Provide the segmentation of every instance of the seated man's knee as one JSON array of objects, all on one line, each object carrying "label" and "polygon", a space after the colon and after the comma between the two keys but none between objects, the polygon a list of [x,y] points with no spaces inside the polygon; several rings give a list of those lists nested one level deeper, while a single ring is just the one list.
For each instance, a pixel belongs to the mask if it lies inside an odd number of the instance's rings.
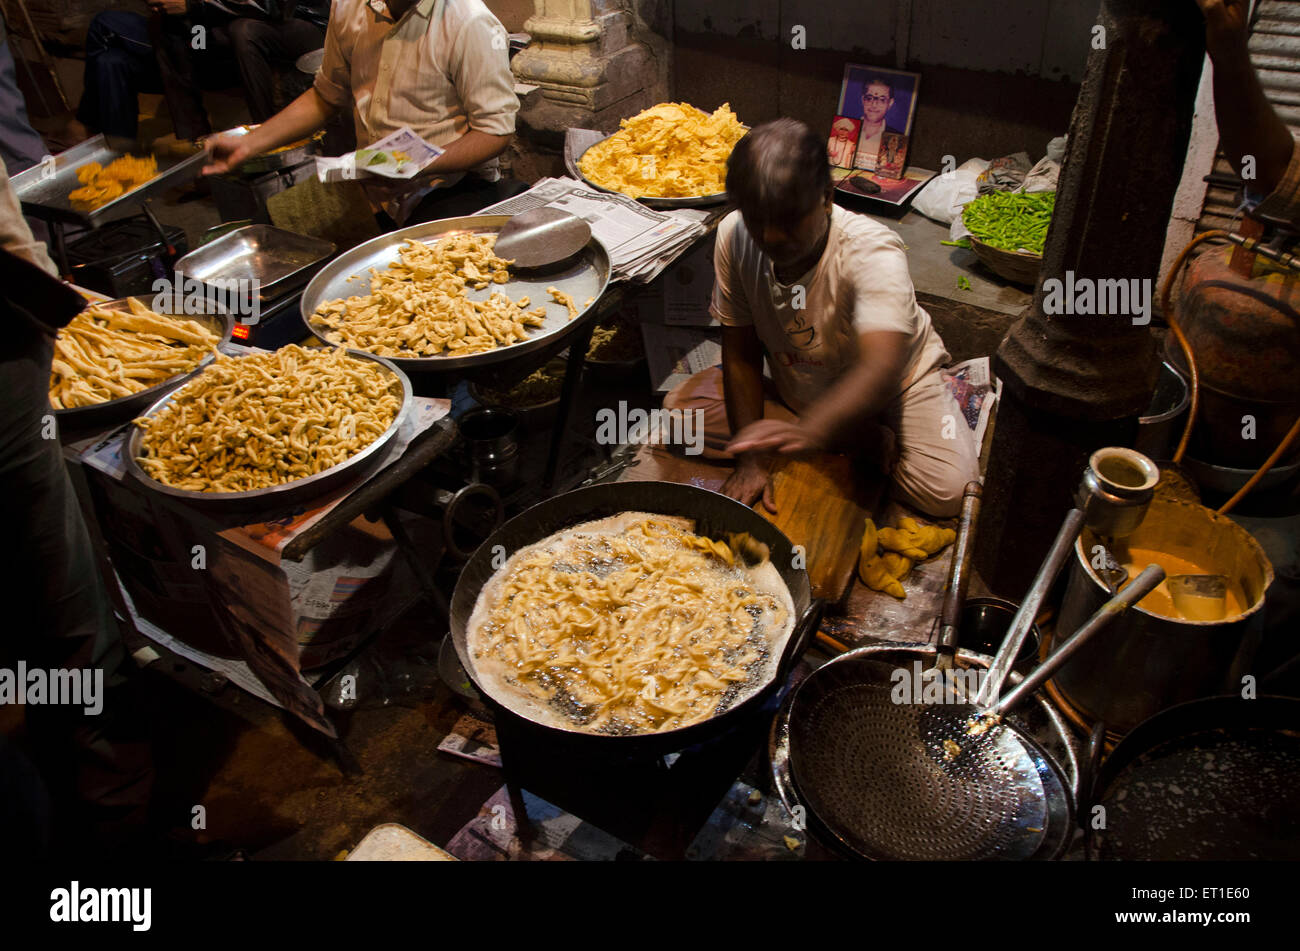
[{"label": "seated man's knee", "polygon": [[230,23],[228,29],[231,45],[237,57],[250,52],[260,54],[262,50],[263,42],[269,31],[274,31],[275,25],[250,18],[239,18]]}]

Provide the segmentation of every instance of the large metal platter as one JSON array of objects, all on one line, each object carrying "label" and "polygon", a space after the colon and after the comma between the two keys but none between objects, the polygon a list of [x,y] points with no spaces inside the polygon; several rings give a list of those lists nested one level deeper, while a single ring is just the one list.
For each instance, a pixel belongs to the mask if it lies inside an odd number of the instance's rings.
[{"label": "large metal platter", "polygon": [[[486,300],[494,291],[502,291],[516,300],[526,295],[531,298],[531,307],[546,304],[545,325],[535,329],[526,341],[480,353],[457,357],[446,353],[430,357],[389,357],[395,364],[411,372],[465,371],[510,360],[533,351],[542,351],[577,329],[595,308],[608,283],[610,274],[609,254],[595,237],[573,260],[547,271],[512,272],[510,281],[480,291],[468,290],[471,300]],[[481,215],[440,220],[416,225],[374,238],[337,257],[314,277],[302,295],[301,316],[309,332],[316,333],[310,317],[325,302],[369,292],[371,269],[384,269],[398,260],[398,250],[408,240],[431,242],[452,233],[496,234],[512,217],[507,215]],[[553,286],[569,295],[580,312],[569,320],[567,308],[552,300],[545,288]]]},{"label": "large metal platter", "polygon": [[[214,356],[209,354],[192,370],[175,376],[136,393],[88,406],[53,410],[61,428],[82,431],[119,425],[139,415],[141,410],[157,400],[160,396],[187,381],[213,361]],[[154,311],[160,317],[195,321],[221,337],[218,347],[231,341],[234,321],[232,317],[215,307],[216,312],[210,314],[174,315]],[[110,310],[128,310],[128,297],[91,305]],[[137,296],[136,300],[153,310],[153,299],[147,296]]]},{"label": "large metal platter", "polygon": [[123,155],[140,153],[134,141],[106,137],[100,134],[12,177],[11,182],[25,214],[48,221],[65,221],[95,227],[108,218],[116,217],[123,207],[134,205],[149,196],[197,175],[206,157],[202,151],[188,157],[156,153],[158,171],[153,179],[93,210],[73,203],[68,198],[69,193],[82,186],[77,177],[77,170],[93,160],[105,166]]},{"label": "large metal platter", "polygon": [[263,224],[252,224],[228,232],[190,252],[176,262],[175,271],[205,283],[230,280],[255,281],[261,301],[273,300],[291,288],[305,283],[315,269],[336,250],[334,243]]},{"label": "large metal platter", "polygon": [[[640,196],[636,199],[649,207],[659,209],[669,209],[693,207],[706,207],[724,204],[729,200],[726,191],[710,195],[679,197]],[[591,188],[611,194],[625,194],[616,190],[599,185],[587,178],[581,169],[581,161],[588,151],[606,140],[602,139],[583,151],[575,163],[575,167],[582,181]]]},{"label": "large metal platter", "polygon": [[[145,432],[138,427],[133,428],[123,454],[123,461],[133,476],[152,490],[201,507],[228,510],[284,510],[306,499],[318,498],[370,472],[386,458],[390,444],[411,412],[413,391],[409,380],[403,372],[389,361],[371,354],[349,349],[347,353],[353,357],[378,363],[400,383],[403,395],[401,407],[388,429],[366,448],[339,464],[308,477],[266,488],[241,492],[221,493],[184,490],[165,485],[149,476],[137,462]],[[156,415],[178,394],[179,388],[158,400],[142,415],[149,418]]]}]

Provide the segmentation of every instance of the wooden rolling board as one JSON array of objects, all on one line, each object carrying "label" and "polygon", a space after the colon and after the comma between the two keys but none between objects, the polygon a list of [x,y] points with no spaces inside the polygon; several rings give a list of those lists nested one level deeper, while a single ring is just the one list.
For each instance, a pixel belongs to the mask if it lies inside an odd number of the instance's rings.
[{"label": "wooden rolling board", "polygon": [[842,605],[846,600],[854,580],[865,519],[880,508],[884,487],[883,477],[867,483],[854,473],[848,459],[841,455],[818,454],[805,458],[787,460],[774,473],[775,515],[758,503],[755,510],[779,527],[795,545],[801,545],[807,553],[807,568],[814,596],[823,598],[831,605]]},{"label": "wooden rolling board", "polygon": [[[773,516],[758,502],[754,509],[778,526],[795,545],[802,545],[807,554],[807,566],[813,594],[833,605],[843,605],[853,584],[865,517],[880,510],[884,493],[883,477],[867,483],[861,476],[856,477],[846,456],[819,454],[802,459],[786,461],[775,474],[774,487],[778,512]],[[729,466],[675,454],[660,447],[646,447],[637,452],[636,463],[619,476],[619,481],[650,480],[680,482],[718,491],[731,470]]]}]

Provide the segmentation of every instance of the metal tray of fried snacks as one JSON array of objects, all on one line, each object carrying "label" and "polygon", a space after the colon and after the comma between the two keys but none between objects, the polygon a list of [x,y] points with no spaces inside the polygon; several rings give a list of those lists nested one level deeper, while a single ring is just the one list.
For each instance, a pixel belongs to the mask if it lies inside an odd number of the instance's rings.
[{"label": "metal tray of fried snacks", "polygon": [[[102,402],[76,407],[54,409],[61,428],[82,431],[119,425],[137,416],[142,409],[154,402],[163,394],[191,378],[214,359],[214,353],[209,353],[193,369],[180,373],[140,391]],[[175,315],[153,311],[159,317],[164,319],[182,321],[188,320],[199,324],[220,338],[213,350],[231,341],[234,320],[214,303],[211,313]],[[97,308],[114,311],[129,311],[128,297],[91,305],[88,309]],[[147,296],[139,296],[134,299],[149,309],[153,310],[153,300]],[[54,358],[61,358],[58,348],[62,343],[65,334],[61,329]]]},{"label": "metal tray of fried snacks", "polygon": [[334,243],[263,224],[252,224],[226,233],[190,252],[176,262],[175,271],[206,284],[222,281],[248,281],[263,301],[271,300],[306,282],[335,251]]},{"label": "metal tray of fried snacks", "polygon": [[[667,196],[636,196],[635,199],[648,207],[663,210],[682,208],[709,207],[724,204],[730,199],[728,193],[724,191],[715,194],[705,195],[671,197]],[[599,145],[606,139],[602,139],[585,149],[575,162],[575,167],[582,182],[597,191],[631,197],[626,193],[600,185],[591,180],[582,172],[580,163],[590,149]]]},{"label": "metal tray of fried snacks", "polygon": [[[137,460],[143,451],[144,428],[134,426],[123,451],[123,461],[132,476],[151,489],[201,508],[218,509],[228,512],[245,512],[286,511],[302,502],[320,498],[339,488],[369,475],[388,457],[391,444],[412,413],[413,389],[407,376],[391,362],[371,354],[349,349],[346,353],[353,358],[375,362],[391,375],[402,391],[401,405],[388,428],[371,443],[342,462],[315,474],[264,488],[237,492],[206,492],[176,488],[150,477]],[[141,415],[146,418],[157,416],[183,389],[177,388],[159,399]]]},{"label": "metal tray of fried snacks", "polygon": [[[411,372],[466,371],[509,360],[532,351],[550,350],[595,315],[594,309],[610,279],[610,257],[601,243],[594,238],[576,255],[552,269],[533,271],[510,271],[508,282],[466,292],[471,301],[483,301],[495,292],[503,292],[515,301],[527,296],[531,307],[545,306],[544,324],[534,329],[525,340],[470,355],[455,356],[446,352],[426,357],[389,357],[394,363]],[[399,261],[399,250],[409,241],[432,243],[452,233],[495,234],[512,218],[507,215],[481,215],[439,220],[412,226],[369,240],[334,259],[311,280],[302,296],[301,313],[308,330],[320,337],[321,329],[312,324],[312,316],[327,302],[369,293],[371,269],[381,270]],[[570,297],[578,311],[571,319],[567,308],[554,300],[547,289],[553,287]]]},{"label": "metal tray of fried snacks", "polygon": [[205,159],[205,154],[201,151],[191,155],[177,155],[161,152],[153,153],[157,163],[157,173],[146,182],[95,208],[69,199],[69,194],[83,186],[77,176],[79,169],[92,162],[107,166],[116,159],[129,154],[143,154],[130,139],[107,138],[101,133],[12,177],[11,182],[25,214],[48,221],[63,221],[95,227],[106,219],[117,216],[122,208],[131,206],[159,190],[178,184],[197,175]]}]

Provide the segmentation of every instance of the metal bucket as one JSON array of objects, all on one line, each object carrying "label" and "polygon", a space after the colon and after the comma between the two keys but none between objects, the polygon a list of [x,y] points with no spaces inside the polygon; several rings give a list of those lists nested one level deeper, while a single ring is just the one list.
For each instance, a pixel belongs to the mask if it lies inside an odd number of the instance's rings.
[{"label": "metal bucket", "polygon": [[[1248,672],[1262,627],[1264,596],[1275,572],[1257,541],[1236,523],[1199,505],[1154,498],[1142,523],[1129,537],[1114,545],[1121,562],[1129,548],[1146,549],[1189,560],[1205,573],[1224,573],[1244,608],[1241,614],[1218,621],[1178,620],[1135,606],[1079,651],[1071,665],[1055,677],[1053,683],[1064,699],[1082,715],[1122,734],[1174,704],[1216,694],[1240,692],[1242,675]],[[1085,529],[1076,542],[1067,591],[1052,639],[1053,650],[1109,598],[1108,590],[1092,565],[1097,536]]]},{"label": "metal bucket", "polygon": [[1183,426],[1190,401],[1190,389],[1186,379],[1167,361],[1162,363],[1151,402],[1139,421],[1138,432],[1134,446],[1137,451],[1155,460],[1171,458]]}]

